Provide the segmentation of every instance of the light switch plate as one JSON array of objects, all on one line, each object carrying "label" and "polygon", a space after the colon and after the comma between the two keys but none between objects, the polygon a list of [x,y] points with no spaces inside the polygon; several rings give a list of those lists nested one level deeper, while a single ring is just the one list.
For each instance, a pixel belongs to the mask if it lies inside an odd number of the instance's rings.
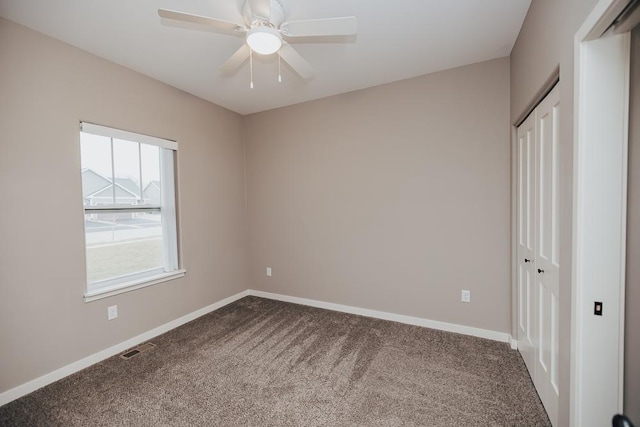
[{"label": "light switch plate", "polygon": [[599,301],[595,301],[594,304],[594,315],[601,316],[603,315],[603,303]]}]

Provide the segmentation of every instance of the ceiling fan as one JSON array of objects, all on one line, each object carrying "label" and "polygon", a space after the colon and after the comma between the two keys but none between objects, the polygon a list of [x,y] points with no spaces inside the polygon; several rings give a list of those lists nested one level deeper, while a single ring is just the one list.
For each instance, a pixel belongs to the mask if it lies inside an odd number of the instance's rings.
[{"label": "ceiling fan", "polygon": [[222,66],[220,71],[224,74],[229,74],[237,69],[253,52],[264,55],[268,55],[276,53],[299,75],[304,79],[312,78],[315,72],[312,66],[286,41],[290,39],[321,37],[350,36],[355,35],[357,30],[357,21],[355,16],[291,21],[285,21],[285,13],[284,8],[279,0],[246,0],[242,8],[243,12],[244,24],[240,24],[224,20],[166,9],[159,9],[158,13],[161,18],[204,25],[220,33],[244,36],[246,41]]}]

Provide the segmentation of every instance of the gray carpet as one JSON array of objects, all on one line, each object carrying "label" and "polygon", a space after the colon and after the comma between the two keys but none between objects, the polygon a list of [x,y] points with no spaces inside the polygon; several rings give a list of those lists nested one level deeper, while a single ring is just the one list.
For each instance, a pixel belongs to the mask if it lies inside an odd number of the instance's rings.
[{"label": "gray carpet", "polygon": [[164,425],[183,426],[214,425],[273,426],[546,426],[550,424],[520,356],[506,344],[461,335],[253,297],[247,297],[152,340],[158,346],[127,360],[113,357],[4,406],[0,408],[0,425],[41,426],[160,426]]}]

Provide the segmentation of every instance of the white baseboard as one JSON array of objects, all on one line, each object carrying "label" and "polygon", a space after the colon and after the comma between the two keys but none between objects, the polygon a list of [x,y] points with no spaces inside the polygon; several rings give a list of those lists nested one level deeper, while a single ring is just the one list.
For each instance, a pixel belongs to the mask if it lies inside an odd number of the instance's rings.
[{"label": "white baseboard", "polygon": [[513,350],[517,350],[518,348],[518,344],[517,339],[515,339],[511,336],[509,336],[511,347]]},{"label": "white baseboard", "polygon": [[517,349],[517,342],[509,334],[461,325],[408,316],[338,304],[248,289],[162,325],[139,335],[30,381],[0,394],[0,406],[4,405],[23,396],[117,354],[169,331],[249,295],[336,311],[408,324],[483,338],[510,344],[512,349]]},{"label": "white baseboard", "polygon": [[195,319],[218,309],[250,294],[249,289],[239,293],[164,324],[137,336],[120,343],[87,357],[58,369],[0,394],[0,406],[4,405],[12,401],[72,374],[126,350],[139,344],[178,327]]},{"label": "white baseboard", "polygon": [[509,334],[495,331],[421,318],[367,309],[315,300],[289,296],[267,292],[252,290],[248,290],[249,294],[254,296],[315,307],[325,309],[359,315],[413,325],[478,337],[511,344],[512,349],[514,344]]}]

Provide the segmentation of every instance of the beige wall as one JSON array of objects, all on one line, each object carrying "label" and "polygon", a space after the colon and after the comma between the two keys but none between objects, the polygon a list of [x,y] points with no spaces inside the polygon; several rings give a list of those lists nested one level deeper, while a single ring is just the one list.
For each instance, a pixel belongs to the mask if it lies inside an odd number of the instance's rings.
[{"label": "beige wall", "polygon": [[[503,58],[245,117],[248,217],[248,231],[250,238],[250,284],[261,290],[454,323],[509,333],[511,296],[510,271],[509,59]],[[472,291],[471,304],[459,302],[462,288]],[[266,266],[273,267],[273,277],[265,276]]]},{"label": "beige wall", "polygon": [[636,424],[640,423],[640,334],[637,329],[640,324],[640,263],[636,262],[640,259],[640,25],[632,33],[630,113],[628,200],[627,251],[626,291],[625,354],[625,412]]},{"label": "beige wall", "polygon": [[561,115],[560,134],[560,197],[561,201],[560,282],[560,365],[559,369],[560,383],[559,425],[569,425],[570,347],[571,301],[571,262],[573,183],[572,179],[573,173],[573,37],[595,5],[598,0],[533,0],[511,55],[511,120],[513,124],[532,102],[533,98],[556,68],[560,69]]},{"label": "beige wall", "polygon": [[[240,116],[153,80],[5,20],[0,19],[0,184],[2,203],[0,224],[0,393],[247,288],[245,273],[246,257],[244,189],[244,164]],[[181,251],[187,276],[181,279],[94,302],[84,304],[82,296],[85,288],[83,226],[78,125],[80,120],[88,121],[177,140],[179,144],[178,163]],[[106,306],[118,304],[119,319],[107,322]]]}]

